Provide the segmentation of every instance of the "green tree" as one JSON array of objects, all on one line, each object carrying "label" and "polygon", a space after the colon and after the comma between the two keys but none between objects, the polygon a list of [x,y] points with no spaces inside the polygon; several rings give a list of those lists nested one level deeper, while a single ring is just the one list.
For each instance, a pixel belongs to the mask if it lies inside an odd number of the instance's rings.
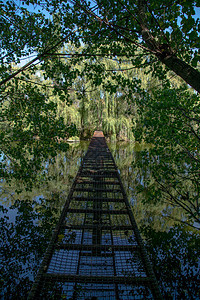
[{"label": "green tree", "polygon": [[[161,199],[174,207],[182,207],[188,213],[188,219],[182,220],[190,223],[190,218],[192,226],[197,226],[200,220],[199,199],[199,187],[198,176],[200,164],[199,155],[199,97],[187,89],[183,88],[179,89],[168,89],[159,90],[155,89],[151,95],[146,95],[146,98],[138,100],[138,106],[141,110],[140,115],[140,122],[143,126],[137,127],[136,133],[136,140],[140,141],[142,140],[152,145],[150,149],[142,152],[143,159],[139,161],[135,161],[135,165],[139,165],[148,166],[150,172],[146,178],[144,186],[138,186],[138,190],[146,193],[148,201],[155,203]],[[152,181],[152,174],[154,179]]]},{"label": "green tree", "polygon": [[[88,46],[87,51],[81,54],[84,56],[90,53],[96,54],[108,55],[112,57],[125,54],[131,57],[135,66],[139,66],[144,61],[151,66],[151,71],[159,76],[163,76],[166,70],[162,64],[176,73],[195,89],[199,92],[199,72],[195,68],[199,59],[199,44],[198,40],[199,28],[199,20],[194,17],[195,13],[195,6],[198,7],[200,3],[196,0],[189,1],[180,1],[164,3],[161,1],[152,1],[139,0],[133,3],[126,1],[97,1],[92,8],[92,4],[86,1],[61,1],[45,2],[27,0],[23,2],[21,7],[17,7],[15,3],[1,3],[2,19],[3,24],[2,39],[3,40],[2,55],[4,59],[2,66],[2,70],[6,70],[5,62],[9,62],[18,58],[26,53],[30,53],[36,51],[38,55],[26,68],[39,59],[44,60],[49,57],[67,40],[73,41],[76,45],[80,45],[80,39]],[[8,71],[4,73],[1,84],[14,77],[15,73],[10,75],[8,67]],[[28,5],[35,5],[40,11],[33,13]],[[138,56],[137,51],[139,47],[144,51]],[[33,39],[28,38],[31,32],[33,36]],[[72,30],[76,26],[76,33]],[[19,43],[19,48],[15,48]],[[101,72],[97,68],[96,72]],[[12,29],[8,32],[9,27]]]},{"label": "green tree", "polygon": [[[37,162],[42,163],[41,156],[47,159],[48,155],[56,156],[56,149],[67,146],[57,143],[56,139],[75,134],[74,128],[69,126],[74,118],[83,128],[90,128],[93,123],[92,116],[94,116],[94,124],[103,128],[108,135],[131,136],[131,122],[143,141],[156,142],[157,146],[153,151],[164,158],[164,146],[168,152],[167,160],[172,161],[168,165],[160,164],[162,176],[168,174],[167,178],[160,180],[154,171],[155,179],[162,185],[165,180],[171,184],[167,186],[173,189],[172,197],[174,197],[176,179],[169,176],[172,169],[179,178],[184,171],[183,166],[178,166],[180,159],[190,167],[193,179],[187,180],[185,187],[192,186],[192,201],[189,193],[189,209],[191,216],[196,218],[199,213],[198,194],[199,187],[195,181],[195,170],[198,166],[196,144],[198,140],[198,97],[189,93],[189,100],[186,95],[184,105],[177,102],[177,90],[172,93],[169,89],[175,82],[168,80],[173,70],[195,89],[199,91],[199,74],[197,66],[199,55],[198,35],[199,31],[199,20],[195,18],[195,6],[200,6],[197,0],[162,3],[163,1],[147,1],[139,0],[133,4],[126,1],[98,1],[94,4],[81,1],[62,1],[44,2],[27,0],[19,7],[13,2],[1,3],[1,16],[3,25],[2,36],[1,68],[2,108],[2,153],[7,151],[7,155],[15,165],[15,177],[26,179],[37,170]],[[32,61],[17,69],[13,69],[13,62],[17,63],[27,54],[37,55]],[[188,199],[188,191],[184,190],[184,194],[177,193],[176,199]],[[3,176],[9,178],[13,172],[6,172],[9,168],[3,163]],[[40,81],[31,78],[39,69],[43,77]],[[162,106],[167,106],[164,100],[168,100],[170,111],[170,120]],[[185,132],[189,131],[184,142],[181,136],[181,121]],[[99,91],[93,94],[86,89],[87,84]],[[30,143],[32,137],[39,134],[42,143],[34,140]],[[75,103],[69,117],[70,108],[66,106],[70,101]],[[154,92],[155,85],[160,85],[162,93]],[[191,113],[190,99],[195,99]],[[180,112],[180,119],[176,121],[174,115]],[[182,150],[178,153],[177,143]],[[18,109],[17,115],[13,113],[14,109]],[[58,102],[59,114],[55,106]],[[33,152],[31,144],[36,145]],[[28,36],[32,32],[33,40]],[[172,192],[168,187],[168,195]],[[186,118],[183,110],[187,111]],[[106,63],[106,59],[113,63]],[[174,108],[178,105],[179,111]],[[163,101],[158,101],[160,96]],[[35,4],[35,12],[32,11]],[[80,114],[77,114],[76,106]],[[18,142],[12,145],[12,141]]]},{"label": "green tree", "polygon": [[[57,154],[58,149],[66,151],[68,147],[67,143],[58,142],[59,137],[63,139],[70,135],[74,135],[75,129],[73,125],[68,126],[63,122],[63,118],[57,116],[57,105],[40,85],[33,86],[31,82],[16,80],[14,83],[6,88],[2,95],[0,117],[1,139],[0,143],[1,163],[1,175],[4,179],[9,180],[14,177],[20,181],[26,181],[28,189],[32,188],[33,183],[36,184],[42,181],[46,175],[44,161],[51,157],[52,161]],[[43,170],[43,175],[38,177],[38,172]],[[38,80],[32,75],[31,80]]]}]

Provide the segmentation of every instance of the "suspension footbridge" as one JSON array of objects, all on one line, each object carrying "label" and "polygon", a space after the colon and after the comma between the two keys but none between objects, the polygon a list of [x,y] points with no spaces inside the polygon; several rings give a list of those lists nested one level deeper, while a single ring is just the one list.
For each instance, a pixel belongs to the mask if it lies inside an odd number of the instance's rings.
[{"label": "suspension footbridge", "polygon": [[63,210],[50,242],[31,290],[28,299],[85,299],[89,300],[102,299],[162,299],[156,279],[128,201],[116,164],[101,131],[95,131],[94,135],[71,188]]}]

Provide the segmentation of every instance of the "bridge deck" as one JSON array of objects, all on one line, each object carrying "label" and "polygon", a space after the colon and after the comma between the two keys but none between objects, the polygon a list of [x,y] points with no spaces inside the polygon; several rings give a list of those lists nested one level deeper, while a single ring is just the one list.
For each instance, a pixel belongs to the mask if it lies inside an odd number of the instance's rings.
[{"label": "bridge deck", "polygon": [[116,165],[108,148],[102,132],[96,131],[94,135],[72,186],[64,208],[52,238],[29,296],[29,299],[132,299],[162,299],[150,264],[122,184]]}]

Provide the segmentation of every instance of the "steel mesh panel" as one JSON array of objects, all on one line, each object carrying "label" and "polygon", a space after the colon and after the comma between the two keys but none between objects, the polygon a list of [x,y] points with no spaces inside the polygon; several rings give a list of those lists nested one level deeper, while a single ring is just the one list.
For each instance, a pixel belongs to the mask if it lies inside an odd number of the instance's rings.
[{"label": "steel mesh panel", "polygon": [[55,274],[68,275],[66,274],[76,275],[78,262],[79,258],[79,251],[75,250],[66,250],[62,249],[58,250],[57,248],[52,256],[52,257],[47,270],[47,273],[52,274],[52,273]]},{"label": "steel mesh panel", "polygon": [[159,289],[134,219],[115,163],[103,136],[102,132],[95,132],[83,161],[75,179],[57,226],[54,232],[34,284],[28,299],[162,299]]}]

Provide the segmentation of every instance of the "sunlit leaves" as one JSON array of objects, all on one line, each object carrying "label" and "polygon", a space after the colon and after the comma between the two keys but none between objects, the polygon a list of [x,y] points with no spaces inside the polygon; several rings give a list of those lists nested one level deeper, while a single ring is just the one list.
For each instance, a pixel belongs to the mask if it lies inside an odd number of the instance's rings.
[{"label": "sunlit leaves", "polygon": [[7,88],[7,96],[4,100],[1,112],[1,117],[4,122],[4,135],[2,135],[1,148],[8,161],[2,162],[2,171],[4,175],[3,177],[9,180],[13,177],[20,181],[25,181],[27,184],[27,189],[31,189],[33,185],[39,183],[38,172],[43,172],[45,176],[45,161],[54,157],[57,155],[57,150],[67,151],[68,145],[64,141],[70,136],[75,134],[76,130],[73,124],[69,125],[64,124],[64,120],[57,116],[56,103],[51,100],[38,88],[24,82],[20,83],[16,80],[16,85],[13,85]]}]

